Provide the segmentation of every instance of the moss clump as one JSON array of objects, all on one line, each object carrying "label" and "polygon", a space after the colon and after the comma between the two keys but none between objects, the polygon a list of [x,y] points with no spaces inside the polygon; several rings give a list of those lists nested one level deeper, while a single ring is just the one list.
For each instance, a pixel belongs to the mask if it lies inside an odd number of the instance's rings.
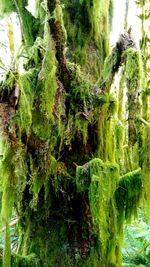
[{"label": "moss clump", "polygon": [[118,187],[115,194],[116,196],[116,201],[117,207],[119,214],[118,223],[119,221],[120,225],[123,225],[124,220],[125,220],[130,223],[132,216],[136,217],[137,215],[137,209],[139,205],[140,200],[142,195],[142,174],[141,169],[139,169],[128,173],[121,177],[121,178],[119,182]]},{"label": "moss clump", "polygon": [[133,146],[137,140],[138,133],[140,129],[139,130],[138,123],[138,119],[141,115],[141,104],[140,102],[141,84],[140,84],[142,72],[141,71],[141,61],[139,53],[136,49],[130,48],[124,52],[125,59],[126,57],[125,70],[125,75],[127,80],[127,84],[128,110],[128,132],[129,146]]},{"label": "moss clump", "polygon": [[97,163],[100,161],[96,160],[91,161],[92,166],[91,175],[91,182],[89,192],[90,208],[92,217],[93,227],[94,232],[98,239],[99,247],[100,245],[101,264],[105,265],[116,264],[119,262],[119,256],[116,251],[115,244],[117,245],[117,237],[114,235],[117,230],[117,214],[115,205],[114,196],[117,185],[119,178],[119,172],[118,165],[114,164],[106,163],[102,163],[99,169]]},{"label": "moss clump", "polygon": [[64,19],[65,27],[67,31],[67,38],[68,46],[67,57],[72,61],[81,65],[84,73],[88,73],[93,81],[98,78],[101,73],[103,64],[105,58],[108,53],[108,43],[109,21],[109,13],[110,1],[104,1],[101,4],[98,0],[86,1],[75,1],[71,2],[67,0],[63,0],[64,8]]},{"label": "moss clump", "polygon": [[32,123],[32,116],[33,104],[34,100],[35,92],[37,78],[37,74],[34,70],[32,71],[26,72],[24,75],[20,76],[19,77],[17,83],[19,83],[15,86],[18,86],[19,94],[18,110],[17,112],[14,120],[17,124],[18,129],[20,133],[26,133],[28,136]]},{"label": "moss clump", "polygon": [[48,35],[47,46],[45,56],[42,63],[42,68],[39,74],[38,79],[38,87],[36,91],[35,102],[34,101],[35,108],[33,111],[33,122],[32,129],[36,136],[43,139],[49,139],[50,135],[51,128],[50,124],[52,123],[53,119],[53,110],[55,102],[55,98],[56,92],[58,87],[56,79],[56,72],[57,66],[55,56],[55,52],[52,45],[52,40],[48,39],[50,38]]},{"label": "moss clump", "polygon": [[108,93],[109,91],[110,93],[110,89],[113,82],[114,76],[117,70],[118,70],[121,63],[121,54],[116,46],[112,51],[111,53],[106,59],[104,63],[104,65],[102,75],[100,81],[100,85],[103,91]]},{"label": "moss clump", "polygon": [[[93,256],[95,252],[99,254],[99,264],[104,264],[101,266],[109,266],[110,264],[114,264],[114,266],[120,266],[120,258],[120,247],[117,253],[116,247],[118,246],[118,242],[116,234],[117,230],[117,212],[115,204],[115,193],[119,179],[119,168],[117,164],[105,163],[99,159],[95,158],[82,166],[78,166],[76,172],[76,183],[78,192],[86,195],[88,192],[90,210],[92,222],[92,227],[91,231],[97,242],[91,250],[91,253],[86,266],[94,266],[90,263],[91,261],[93,265]],[[98,261],[97,256],[94,261],[96,266]]]},{"label": "moss clump", "polygon": [[112,118],[112,117],[116,111],[117,108],[116,101],[115,97],[111,94],[107,94],[106,92],[106,94],[99,96],[100,105],[102,105],[99,111],[98,116],[98,139],[97,156],[101,158],[105,161],[110,161],[114,162],[115,160],[115,152],[114,133],[114,122]]}]

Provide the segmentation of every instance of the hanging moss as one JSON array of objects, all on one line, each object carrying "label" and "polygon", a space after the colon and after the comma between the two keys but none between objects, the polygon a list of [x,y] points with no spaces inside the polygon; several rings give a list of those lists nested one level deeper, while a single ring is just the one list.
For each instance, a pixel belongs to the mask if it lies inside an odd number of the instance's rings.
[{"label": "hanging moss", "polygon": [[108,93],[105,94],[100,96],[99,99],[101,101],[101,105],[102,105],[99,112],[98,125],[98,138],[97,153],[98,157],[102,158],[105,161],[109,160],[113,162],[115,158],[114,153],[115,149],[114,138],[114,130],[112,117],[115,113],[117,108],[116,101],[115,97],[111,94],[106,94]]},{"label": "hanging moss", "polygon": [[119,84],[119,88],[118,99],[118,118],[121,122],[123,118],[123,102],[124,96],[125,80],[125,72],[124,67],[123,65],[121,72],[120,76],[121,74],[121,76]]},{"label": "hanging moss", "polygon": [[[39,74],[39,76],[38,80],[39,84],[37,89],[35,109],[33,112],[33,124],[32,128],[34,133],[39,137],[48,139],[50,135],[50,123],[53,119],[53,114],[52,114],[55,101],[56,89],[57,91],[58,86],[56,80],[56,64],[55,53],[52,47],[52,42],[49,38],[48,42],[48,46],[46,51],[47,51],[43,60],[42,68]],[[40,105],[40,110],[39,108]]]},{"label": "hanging moss", "polygon": [[[114,196],[117,186],[119,179],[119,169],[117,164],[104,163],[99,159],[95,158],[82,166],[77,166],[76,176],[76,180],[77,190],[85,194],[88,192],[89,196],[90,208],[92,219],[93,227],[92,231],[97,241],[98,251],[95,251],[97,247],[93,247],[89,258],[85,266],[93,266],[89,264],[94,264],[97,266],[98,262],[103,266],[110,266],[111,264],[115,266],[120,266],[120,247],[118,253],[115,247],[119,246],[118,243],[117,236],[114,235],[117,231],[117,213]],[[93,262],[93,255],[94,255],[98,253],[100,258],[95,257],[94,263]]]},{"label": "hanging moss", "polygon": [[144,151],[143,149],[144,160],[142,176],[143,180],[143,196],[144,200],[145,212],[148,218],[150,217],[149,207],[150,203],[150,192],[149,194],[150,186],[150,127],[149,123],[146,127],[145,125],[144,140]]},{"label": "hanging moss", "polygon": [[[93,167],[91,171],[91,181],[89,194],[90,204],[90,208],[92,216],[93,225],[95,234],[98,234],[98,240],[100,248],[101,260],[101,264],[107,265],[114,264],[119,264],[119,260],[118,255],[117,256],[115,250],[114,246],[118,244],[117,243],[116,238],[114,234],[117,229],[117,215],[116,208],[114,204],[114,195],[119,178],[119,174],[118,165],[106,163],[97,171],[97,163],[93,162]],[[96,169],[93,168],[96,167]]]},{"label": "hanging moss", "polygon": [[139,202],[141,198],[142,192],[142,176],[141,169],[139,169],[134,171],[128,173],[121,177],[120,182],[119,180],[118,188],[116,191],[116,202],[119,213],[118,217],[119,215],[118,221],[120,225],[123,225],[124,220],[125,220],[130,223],[132,216],[136,217],[137,215],[137,209],[139,205]]},{"label": "hanging moss", "polygon": [[111,53],[106,59],[104,63],[104,66],[102,74],[100,81],[100,85],[103,91],[106,92],[110,92],[110,89],[113,82],[114,76],[117,70],[118,70],[121,63],[121,53],[119,51],[117,45],[112,51]]},{"label": "hanging moss", "polygon": [[4,132],[1,136],[0,150],[2,151],[2,159],[0,163],[0,172],[2,184],[1,183],[2,198],[1,217],[2,223],[6,226],[5,235],[5,243],[3,259],[3,266],[6,267],[10,267],[10,260],[11,255],[10,240],[9,226],[8,226],[11,215],[12,210],[14,201],[14,193],[15,183],[14,166],[12,160],[14,152],[13,152],[12,148],[7,139],[4,135]]},{"label": "hanging moss", "polygon": [[141,115],[141,108],[140,97],[141,89],[140,85],[141,77],[141,62],[139,53],[136,49],[130,48],[125,51],[126,63],[125,70],[125,74],[127,81],[127,87],[128,93],[127,91],[128,101],[128,131],[129,145],[134,145],[137,140],[137,138],[139,130],[137,122],[138,122],[138,119]]},{"label": "hanging moss", "polygon": [[18,86],[19,94],[19,98],[18,109],[15,120],[17,122],[18,130],[22,133],[26,133],[28,136],[32,122],[32,113],[33,105],[35,90],[36,83],[37,77],[36,78],[37,74],[33,71],[34,72],[31,71],[19,77],[18,82],[17,80],[18,85],[15,86]]},{"label": "hanging moss", "polygon": [[115,128],[115,149],[116,147],[115,154],[116,161],[121,167],[122,170],[124,159],[124,154],[123,147],[125,139],[125,128],[123,124],[122,125],[121,121],[116,121],[114,126]]},{"label": "hanging moss", "polygon": [[105,58],[108,53],[108,46],[109,16],[108,12],[109,6],[109,1],[105,1],[101,4],[98,0],[86,1],[76,1],[70,2],[67,0],[63,0],[64,8],[64,17],[65,27],[67,31],[67,36],[68,48],[67,55],[72,62],[79,63],[83,67],[84,73],[88,73],[92,79],[98,78],[102,70],[102,66]]},{"label": "hanging moss", "polygon": [[6,223],[5,238],[5,246],[3,254],[3,267],[11,267],[11,246],[10,235],[8,223]]}]

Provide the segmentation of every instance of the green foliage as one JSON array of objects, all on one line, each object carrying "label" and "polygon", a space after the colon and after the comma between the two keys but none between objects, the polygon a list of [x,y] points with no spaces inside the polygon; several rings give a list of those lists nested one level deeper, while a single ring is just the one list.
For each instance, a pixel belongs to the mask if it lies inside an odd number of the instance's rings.
[{"label": "green foliage", "polygon": [[150,257],[150,228],[148,224],[143,220],[142,216],[140,216],[140,220],[134,222],[134,224],[129,225],[125,227],[125,238],[123,248],[123,261],[124,263],[128,263],[131,267],[134,266],[141,266],[149,267]]},{"label": "green foliage", "polygon": [[6,0],[1,0],[0,3],[0,16],[1,18],[5,16],[6,15],[7,15],[12,12],[16,11],[16,8],[14,2],[10,0],[4,1]]}]

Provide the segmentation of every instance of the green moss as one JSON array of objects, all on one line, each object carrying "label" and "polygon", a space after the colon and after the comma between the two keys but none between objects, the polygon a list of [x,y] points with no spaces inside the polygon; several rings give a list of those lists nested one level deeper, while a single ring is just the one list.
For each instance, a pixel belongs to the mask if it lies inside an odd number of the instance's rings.
[{"label": "green moss", "polygon": [[5,238],[5,245],[3,255],[3,267],[11,267],[11,245],[10,236],[9,227],[8,223],[6,223]]},{"label": "green moss", "polygon": [[121,122],[123,118],[123,103],[124,93],[125,77],[125,72],[124,67],[122,67],[121,74],[120,83],[119,81],[119,86],[118,101],[118,118]]},{"label": "green moss", "polygon": [[52,40],[48,40],[48,45],[42,67],[41,71],[39,75],[39,80],[41,83],[41,89],[42,91],[40,92],[41,102],[41,106],[42,112],[46,115],[47,119],[52,119],[52,113],[56,91],[58,87],[56,80],[56,72],[57,66],[55,56],[55,52],[53,49],[52,44]]},{"label": "green moss", "polygon": [[114,123],[112,117],[116,111],[117,108],[116,101],[115,97],[111,94],[107,94],[107,93],[103,95],[101,95],[99,96],[99,100],[102,106],[101,107],[99,112],[98,125],[98,141],[97,156],[101,158],[105,161],[110,161],[114,162],[115,158],[115,153],[114,132]]},{"label": "green moss", "polygon": [[123,225],[124,220],[125,220],[130,223],[132,216],[135,217],[137,216],[137,209],[139,205],[140,200],[142,195],[142,176],[141,169],[139,169],[128,173],[121,177],[120,182],[119,180],[118,188],[116,191],[116,201],[119,214],[118,223],[119,221],[120,225]]},{"label": "green moss", "polygon": [[125,139],[125,128],[123,124],[122,125],[121,121],[116,121],[114,126],[115,128],[115,149],[116,147],[115,154],[116,162],[122,166],[123,164],[124,158],[124,154],[123,147]]},{"label": "green moss", "polygon": [[101,4],[98,0],[86,1],[78,1],[70,2],[67,0],[63,0],[64,8],[64,17],[65,25],[67,32],[67,38],[69,49],[67,55],[71,61],[81,64],[84,73],[88,73],[92,79],[98,78],[102,70],[103,63],[105,58],[108,53],[108,42],[109,20],[109,7],[110,1],[104,1]]},{"label": "green moss", "polygon": [[53,49],[52,44],[52,40],[47,40],[48,44],[45,55],[44,60],[43,58],[42,68],[39,74],[38,79],[38,87],[36,91],[35,110],[34,108],[33,115],[33,122],[32,129],[35,134],[40,138],[44,139],[48,139],[50,137],[51,125],[51,124],[53,120],[53,110],[55,102],[55,98],[56,92],[58,87],[56,79],[56,74],[57,66],[55,56],[55,52]]},{"label": "green moss", "polygon": [[100,252],[103,264],[112,264],[112,263],[116,264],[118,260],[118,256],[115,251],[115,244],[117,244],[117,238],[115,237],[115,233],[117,230],[117,215],[116,208],[114,202],[114,195],[117,185],[119,178],[119,172],[118,165],[114,164],[106,163],[101,164],[100,168],[97,168],[97,163],[100,161],[93,160],[92,164],[91,177],[91,181],[89,193],[90,207],[94,230],[93,228],[95,234],[98,235],[98,240],[100,248]]},{"label": "green moss", "polygon": [[[78,192],[82,192],[82,195],[88,193],[89,197],[89,201],[90,209],[92,220],[92,232],[95,237],[97,241],[96,246],[94,246],[90,256],[85,266],[96,266],[98,261],[97,257],[93,261],[93,255],[99,255],[99,262],[103,266],[110,266],[110,264],[114,264],[114,266],[120,266],[120,247],[117,253],[118,240],[116,235],[117,229],[117,212],[115,204],[115,193],[119,179],[119,168],[117,164],[103,163],[100,159],[96,158],[81,166],[78,166],[76,172],[76,183]],[[94,264],[96,265],[89,265]]]},{"label": "green moss", "polygon": [[99,81],[101,87],[103,91],[109,93],[110,91],[111,86],[113,82],[114,76],[120,65],[121,57],[120,53],[119,52],[117,47],[115,47],[105,60],[103,70],[101,77],[100,82]]},{"label": "green moss", "polygon": [[2,184],[1,183],[2,198],[1,217],[2,223],[6,226],[5,235],[5,243],[3,259],[3,266],[6,267],[10,267],[10,260],[11,252],[10,243],[9,222],[11,215],[12,210],[14,201],[14,193],[15,183],[14,166],[12,160],[14,153],[14,152],[6,137],[5,136],[1,134],[1,136],[0,149],[2,154],[1,156],[2,158],[0,164],[0,172]]},{"label": "green moss", "polygon": [[125,74],[127,81],[127,87],[128,107],[128,141],[130,146],[134,145],[138,139],[138,134],[140,130],[138,122],[139,117],[141,117],[141,100],[140,102],[141,86],[142,74],[141,61],[139,52],[136,49],[130,48],[124,52],[125,59],[126,57],[125,70]]},{"label": "green moss", "polygon": [[144,149],[143,153],[144,157],[144,161],[142,173],[143,183],[143,194],[144,202],[145,212],[148,218],[150,217],[149,207],[150,203],[150,192],[149,194],[150,186],[150,125],[146,125],[148,126],[145,126],[144,139]]},{"label": "green moss", "polygon": [[14,267],[21,267],[19,266],[26,267],[41,267],[41,263],[42,264],[38,258],[35,254],[31,254],[27,256],[15,255],[14,255],[11,266]]},{"label": "green moss", "polygon": [[141,64],[141,60],[139,52],[136,49],[130,48],[124,52],[124,56],[126,57],[126,66],[125,71],[127,80],[131,81],[130,82],[130,87],[129,89],[131,92],[136,89],[138,83],[140,83],[142,74]]},{"label": "green moss", "polygon": [[16,119],[15,119],[18,125],[19,131],[23,133],[24,131],[28,136],[32,123],[32,114],[34,97],[35,91],[36,81],[37,79],[35,71],[29,71],[31,72],[26,72],[24,75],[20,76],[19,77],[17,86],[19,87],[18,89],[20,93],[19,99],[19,103],[18,110],[16,115]]}]

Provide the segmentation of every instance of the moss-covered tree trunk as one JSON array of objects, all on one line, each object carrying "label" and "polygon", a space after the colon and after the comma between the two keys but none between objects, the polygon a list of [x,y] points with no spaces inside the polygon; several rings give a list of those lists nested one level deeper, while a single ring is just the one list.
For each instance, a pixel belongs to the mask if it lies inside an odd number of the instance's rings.
[{"label": "moss-covered tree trunk", "polygon": [[[108,57],[109,44],[108,39],[112,13],[112,1],[85,0],[81,1],[55,0],[47,0],[43,9],[37,0],[37,16],[27,19],[29,15],[26,9],[26,1],[8,1],[2,1],[2,12],[7,13],[13,10],[19,15],[24,44],[24,52],[28,59],[24,62],[24,73],[20,74],[18,70],[8,72],[0,87],[1,146],[2,155],[1,164],[2,218],[6,228],[5,248],[3,258],[3,267],[18,266],[77,267],[121,267],[121,244],[123,236],[123,223],[135,213],[140,199],[142,186],[141,169],[135,170],[120,178],[120,169],[123,163],[124,129],[123,122],[113,118],[117,111],[116,99],[110,91],[114,76],[120,66],[126,62],[126,74],[127,86],[132,88],[134,100],[129,97],[129,139],[138,133],[138,116],[131,118],[132,112],[131,106],[136,102],[134,110],[140,106],[139,100],[140,94],[138,79],[140,79],[139,68],[139,57],[130,34],[122,35],[116,46]],[[19,243],[17,253],[10,257],[9,219],[14,206],[19,219],[18,224]],[[131,120],[135,122],[133,132],[131,130]],[[136,69],[132,66],[134,57],[136,61]],[[138,148],[138,138],[133,138],[136,143]],[[135,82],[131,83],[133,76]]]}]

